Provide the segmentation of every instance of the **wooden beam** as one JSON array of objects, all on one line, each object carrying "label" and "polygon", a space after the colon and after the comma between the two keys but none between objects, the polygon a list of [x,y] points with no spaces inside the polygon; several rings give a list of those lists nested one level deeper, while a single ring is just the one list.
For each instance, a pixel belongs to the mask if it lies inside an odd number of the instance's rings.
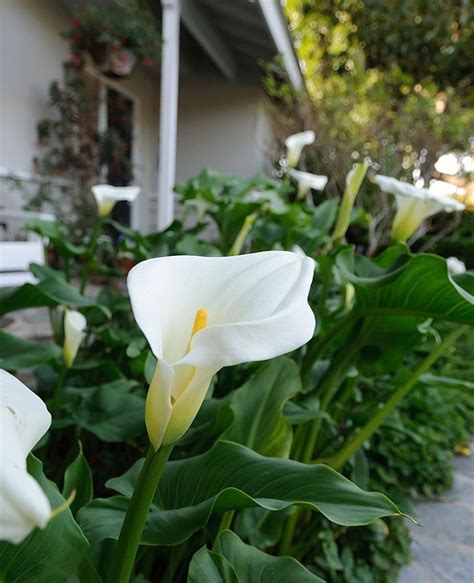
[{"label": "wooden beam", "polygon": [[228,79],[236,79],[237,69],[234,57],[232,53],[223,40],[220,34],[212,25],[208,17],[195,0],[181,0],[181,18],[183,23],[215,64]]}]

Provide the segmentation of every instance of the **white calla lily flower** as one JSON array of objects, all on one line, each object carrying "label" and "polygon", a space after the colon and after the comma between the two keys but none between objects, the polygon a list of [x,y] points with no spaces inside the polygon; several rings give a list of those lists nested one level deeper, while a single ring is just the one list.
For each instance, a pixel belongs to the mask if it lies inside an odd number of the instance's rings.
[{"label": "white calla lily flower", "polygon": [[77,355],[81,343],[85,336],[85,332],[87,325],[87,321],[84,315],[77,311],[66,309],[64,317],[64,335],[63,358],[65,364],[67,368],[71,367]]},{"label": "white calla lily flower", "polygon": [[441,211],[450,212],[464,210],[465,205],[451,197],[433,193],[427,189],[417,187],[400,181],[395,178],[377,175],[374,180],[383,192],[389,193],[395,195],[397,206],[397,210],[392,227],[392,236],[395,241],[405,241],[412,236],[424,220]]},{"label": "white calla lily flower", "polygon": [[133,202],[138,196],[140,192],[140,188],[137,186],[117,187],[106,184],[101,184],[90,187],[96,200],[100,217],[104,218],[108,216],[112,210],[116,202],[123,201]]},{"label": "white calla lily flower", "polygon": [[296,170],[291,167],[288,171],[289,175],[298,183],[298,187],[297,198],[302,200],[311,189],[323,191],[328,181],[328,177],[323,175],[317,175],[307,172]]},{"label": "white calla lily flower", "polygon": [[51,416],[42,400],[19,380],[4,370],[0,369],[0,445],[2,453],[0,477],[0,539],[15,543],[21,542],[35,527],[44,528],[51,516],[52,510],[48,499],[36,480],[27,471],[26,458],[35,445],[47,431],[51,423]]},{"label": "white calla lily flower", "polygon": [[448,257],[447,259],[447,263],[448,271],[450,275],[459,275],[466,272],[466,267],[463,261],[462,261],[456,257]]},{"label": "white calla lily flower", "polygon": [[134,267],[128,275],[128,286],[134,315],[158,361],[148,393],[146,405],[146,424],[150,440],[154,448],[174,443],[187,431],[200,408],[208,390],[212,377],[223,367],[250,361],[266,360],[293,350],[305,344],[313,335],[316,320],[306,300],[314,272],[314,261],[291,252],[271,251],[232,257],[202,257],[180,256],[147,260]]},{"label": "white calla lily flower", "polygon": [[296,167],[299,161],[304,146],[314,143],[315,139],[315,133],[311,130],[302,132],[291,135],[285,140],[285,144],[287,151],[287,163],[289,167]]}]

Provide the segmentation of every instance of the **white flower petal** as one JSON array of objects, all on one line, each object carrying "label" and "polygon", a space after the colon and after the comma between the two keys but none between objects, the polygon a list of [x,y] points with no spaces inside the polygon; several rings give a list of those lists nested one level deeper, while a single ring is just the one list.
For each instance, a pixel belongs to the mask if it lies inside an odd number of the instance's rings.
[{"label": "white flower petal", "polygon": [[447,265],[450,275],[459,275],[466,272],[466,267],[463,261],[460,260],[456,257],[448,257],[447,260]]},{"label": "white flower petal", "polygon": [[6,466],[2,459],[2,469],[0,473],[0,540],[7,540],[14,543],[19,543],[26,538],[35,527],[44,528],[49,520],[51,513],[51,507],[48,499],[36,480],[27,473],[26,469],[21,469],[11,465]]},{"label": "white flower petal", "polygon": [[71,367],[77,355],[81,343],[85,336],[85,332],[87,325],[87,321],[84,315],[77,311],[69,310],[65,310],[64,321],[64,340],[63,355],[64,361],[67,367]]},{"label": "white flower petal", "polygon": [[36,526],[43,528],[51,516],[51,508],[48,500],[38,483],[27,473],[26,458],[34,446],[47,431],[51,423],[51,416],[42,400],[16,378],[4,370],[0,370],[0,448],[2,452],[2,465],[0,473],[0,538],[15,543],[21,542]]},{"label": "white flower petal", "polygon": [[107,216],[111,211],[115,203],[122,200],[132,202],[136,199],[140,192],[140,187],[136,186],[118,187],[106,184],[99,184],[91,187],[91,189],[98,205],[99,213],[102,217]]},{"label": "white flower petal", "polygon": [[461,203],[453,198],[436,194],[427,189],[421,188],[396,180],[395,178],[378,175],[374,179],[382,191],[395,195],[397,204],[397,212],[393,221],[392,232],[394,239],[402,241],[406,241],[418,228],[424,220],[437,213],[443,211],[447,212],[460,211],[464,210],[465,206]]},{"label": "white flower petal", "polygon": [[[47,431],[51,424],[51,416],[44,403],[38,396],[25,386],[22,382],[12,375],[4,370],[0,368],[0,407],[5,407],[11,414],[14,422],[15,434],[15,441],[13,441],[10,434],[4,436],[3,429],[3,425],[0,429],[0,434],[3,444],[11,441],[12,445],[18,442],[22,453],[25,459],[36,444]],[[7,452],[7,449],[1,451]]]},{"label": "white flower petal", "polygon": [[[141,263],[132,269],[127,280],[135,319],[147,338],[155,355],[171,364],[179,362],[187,353],[195,314],[201,308],[208,310],[208,324],[205,329],[207,342],[210,334],[220,334],[222,325],[242,324],[241,332],[255,338],[256,345],[262,341],[254,335],[267,323],[261,321],[271,317],[278,317],[277,311],[282,311],[282,303],[289,294],[306,317],[305,325],[301,330],[301,345],[308,341],[306,328],[314,328],[314,317],[307,303],[307,294],[313,273],[314,265],[311,259],[304,259],[291,252],[273,251],[233,257],[188,257],[184,256],[153,259]],[[274,339],[275,345],[290,345],[287,351],[294,349],[293,342],[300,337],[292,332],[299,326],[296,320],[284,336],[293,340]],[[201,331],[195,336],[186,362],[191,363],[189,356],[199,347],[202,354]],[[219,358],[226,364],[230,359],[220,350],[211,364],[202,366],[215,366]],[[294,285],[301,279],[305,284],[297,296]],[[259,348],[259,354],[273,351],[270,345]],[[270,357],[264,356],[250,359],[257,360]],[[255,334],[250,330],[255,321]],[[241,350],[248,354],[248,349],[242,346]],[[239,348],[233,348],[233,354]],[[240,362],[247,360],[245,356]]]},{"label": "white flower petal", "polygon": [[315,135],[313,131],[309,130],[291,135],[285,140],[285,145],[287,149],[287,162],[289,167],[295,167],[298,163],[304,146],[309,145],[313,143],[315,139]]},{"label": "white flower petal", "polygon": [[250,361],[264,360],[294,350],[308,341],[314,335],[315,319],[307,301],[309,289],[314,272],[314,261],[304,256],[289,252],[273,251],[233,257],[216,258],[180,256],[148,260],[134,267],[129,274],[128,285],[134,315],[159,361],[147,397],[146,422],[151,443],[157,449],[163,444],[174,443],[190,426],[204,399],[213,375],[224,366]]},{"label": "white flower petal", "polygon": [[298,197],[303,198],[306,193],[311,189],[322,191],[325,187],[328,181],[328,177],[323,175],[317,175],[307,172],[297,170],[290,168],[288,172],[292,178],[296,180],[298,184]]}]

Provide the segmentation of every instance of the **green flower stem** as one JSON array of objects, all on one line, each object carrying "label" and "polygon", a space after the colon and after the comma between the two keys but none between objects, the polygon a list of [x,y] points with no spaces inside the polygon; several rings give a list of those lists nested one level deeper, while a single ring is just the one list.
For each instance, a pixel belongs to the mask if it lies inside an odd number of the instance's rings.
[{"label": "green flower stem", "polygon": [[240,254],[244,244],[257,218],[258,214],[256,213],[252,213],[246,217],[242,226],[231,248],[228,253],[228,256],[236,256]]},{"label": "green flower stem", "polygon": [[[354,340],[352,345],[339,352],[329,373],[323,382],[320,389],[322,396],[320,410],[327,411],[329,405],[340,385],[346,371],[350,365],[354,356],[363,344],[364,334]],[[322,418],[317,418],[310,422],[309,427],[309,434],[303,433],[299,433],[307,436],[305,443],[299,458],[304,463],[308,463],[312,460],[322,423]],[[279,555],[288,555],[292,547],[294,535],[300,513],[299,510],[295,510],[286,520],[279,549]],[[300,449],[294,448],[299,453]]]},{"label": "green flower stem", "polygon": [[53,411],[57,411],[60,407],[61,403],[62,390],[67,375],[68,369],[65,363],[63,363],[55,388],[53,398],[53,402],[52,407]]},{"label": "green flower stem", "polygon": [[335,325],[331,327],[325,335],[320,339],[317,337],[312,341],[303,360],[303,371],[309,371],[314,362],[323,354],[325,350],[340,333],[355,322],[359,316],[358,312],[351,311],[338,321]]},{"label": "green flower stem", "polygon": [[111,583],[129,583],[133,572],[137,552],[148,513],[166,463],[171,453],[173,445],[160,448],[157,452],[150,446],[133,493],[110,564],[111,565],[107,581]]},{"label": "green flower stem", "polygon": [[232,522],[235,514],[235,510],[231,510],[223,513],[218,529],[216,535],[216,540],[218,536],[222,531],[223,531],[231,528]]},{"label": "green flower stem", "polygon": [[325,463],[336,469],[341,468],[356,452],[362,445],[380,426],[386,418],[398,405],[403,398],[407,395],[417,382],[422,374],[429,370],[436,360],[445,354],[448,348],[463,334],[467,331],[469,327],[465,325],[459,327],[449,334],[425,359],[413,372],[409,379],[400,385],[398,387],[386,403],[348,443],[336,454],[330,458],[326,459]]},{"label": "green flower stem", "polygon": [[326,304],[329,294],[331,284],[332,276],[332,269],[329,269],[325,274],[323,279],[321,293],[318,303],[318,310],[322,319],[324,319],[326,315]]},{"label": "green flower stem", "polygon": [[297,524],[300,513],[298,508],[295,508],[291,515],[286,519],[282,536],[279,547],[279,555],[282,556],[288,555],[292,546],[294,534],[296,529]]},{"label": "green flower stem", "polygon": [[92,267],[92,262],[97,249],[98,238],[102,230],[103,225],[104,221],[102,218],[99,218],[94,227],[94,228],[89,245],[88,255],[89,259],[85,264],[82,270],[80,285],[80,292],[82,295],[85,291],[89,278]]}]

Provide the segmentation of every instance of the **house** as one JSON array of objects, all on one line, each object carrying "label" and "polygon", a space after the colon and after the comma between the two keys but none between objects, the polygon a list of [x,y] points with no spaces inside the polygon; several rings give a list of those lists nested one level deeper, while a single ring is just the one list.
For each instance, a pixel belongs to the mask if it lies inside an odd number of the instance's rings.
[{"label": "house", "polygon": [[[98,123],[107,125],[107,106],[118,96],[127,102],[131,112],[129,129],[135,183],[141,186],[142,194],[132,211],[132,225],[146,232],[166,227],[174,216],[173,185],[210,167],[220,171],[249,176],[265,169],[272,135],[272,122],[265,108],[263,92],[260,85],[260,59],[269,60],[281,53],[290,80],[296,88],[302,88],[303,81],[281,5],[278,0],[161,0],[149,0],[163,39],[162,63],[149,70],[141,66],[127,79],[111,80],[89,66],[85,70],[103,97]],[[81,4],[81,0],[2,0],[0,5],[1,75],[1,96],[0,175],[13,175],[27,181],[32,171],[32,160],[36,153],[36,125],[48,112],[48,89],[51,81],[64,78],[64,65],[70,58],[68,43],[59,34],[68,29],[71,17]],[[3,191],[3,206],[18,208],[24,203],[19,194]],[[117,0],[94,0],[110,3],[110,10],[121,10]]]}]

